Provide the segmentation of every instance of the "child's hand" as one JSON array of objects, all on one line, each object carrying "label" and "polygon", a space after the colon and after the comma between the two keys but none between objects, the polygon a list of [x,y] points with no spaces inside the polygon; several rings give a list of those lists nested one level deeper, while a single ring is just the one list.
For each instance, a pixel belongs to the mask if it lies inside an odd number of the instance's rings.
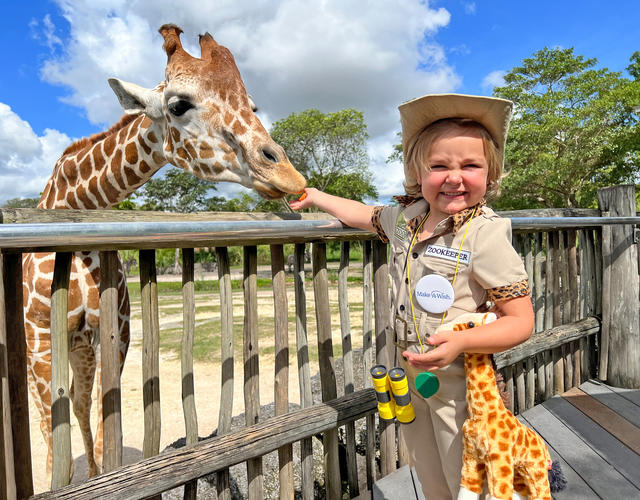
[{"label": "child's hand", "polygon": [[305,188],[304,192],[298,199],[289,202],[290,207],[294,210],[300,210],[311,207],[315,205],[314,201],[314,197],[319,191],[314,188]]},{"label": "child's hand", "polygon": [[434,349],[424,354],[415,353],[407,351],[403,352],[403,356],[412,367],[427,371],[433,371],[448,365],[456,359],[463,350],[460,332],[446,331],[442,331],[429,337],[426,341],[431,345],[438,346]]}]

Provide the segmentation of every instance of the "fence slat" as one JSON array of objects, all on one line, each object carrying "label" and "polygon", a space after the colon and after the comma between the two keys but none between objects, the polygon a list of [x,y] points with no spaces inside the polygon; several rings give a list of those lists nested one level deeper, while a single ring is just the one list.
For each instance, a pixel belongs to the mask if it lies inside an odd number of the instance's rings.
[{"label": "fence slat", "polygon": [[161,415],[159,381],[159,329],[158,296],[155,257],[155,250],[141,250],[139,254],[141,301],[143,336],[142,365],[144,424],[143,456],[147,458],[158,454],[160,445],[161,421]]},{"label": "fence slat", "polygon": [[[580,312],[579,308],[580,304],[579,291],[578,259],[577,238],[577,230],[567,230],[568,240],[568,266],[569,284],[571,307],[571,315],[569,321],[574,322],[578,320],[580,316]],[[581,356],[580,341],[569,343],[569,349],[572,359],[570,362],[572,366],[572,374],[571,387],[578,387],[581,382]]]},{"label": "fence slat", "polygon": [[[560,264],[562,306],[561,311],[561,325],[570,322],[573,315],[573,301],[571,295],[571,290],[569,268],[570,250],[568,238],[568,231],[562,231],[559,233],[560,239],[560,244],[561,266]],[[572,387],[573,377],[573,359],[571,345],[567,344],[562,346],[563,369],[564,381],[563,389],[567,390]]]},{"label": "fence slat", "polygon": [[[305,257],[305,243],[295,244],[294,257],[294,279],[296,322],[296,341],[298,374],[301,408],[308,408],[313,405],[310,375],[307,328],[305,273],[304,267]],[[312,438],[306,438],[301,441],[300,448],[302,495],[304,500],[312,500],[314,496],[313,460]]]},{"label": "fence slat", "polygon": [[[552,277],[553,289],[553,314],[552,323],[554,327],[562,324],[562,308],[561,306],[562,294],[560,286],[561,264],[560,242],[561,236],[561,232],[552,232],[551,236],[553,253],[552,258],[552,265],[553,273]],[[553,390],[554,394],[561,394],[564,390],[564,370],[562,352],[562,347],[558,347],[552,351],[553,365]]]},{"label": "fence slat", "polygon": [[5,499],[11,499],[16,498],[16,485],[14,465],[13,444],[11,433],[11,407],[9,395],[8,361],[7,356],[7,318],[5,312],[5,293],[4,268],[3,261],[4,257],[0,254],[0,419],[0,498]]},{"label": "fence slat", "polygon": [[[389,369],[394,366],[394,356],[393,333],[391,327],[389,315],[390,308],[388,264],[387,259],[387,245],[376,239],[373,243],[374,291],[375,305],[376,357],[376,362],[384,365]],[[396,448],[395,423],[379,420],[381,467],[381,476],[386,476],[396,469],[396,458],[395,454]]]},{"label": "fence slat", "polygon": [[[337,393],[331,330],[331,319],[328,290],[328,278],[326,260],[326,243],[313,243],[312,260],[314,294],[316,306],[316,316],[318,351],[321,385],[322,401],[326,402],[336,399]],[[339,498],[341,494],[341,485],[338,449],[338,429],[330,429],[323,434],[324,464],[326,494],[327,498]]]},{"label": "fence slat", "polygon": [[101,366],[103,410],[103,471],[109,472],[122,465],[122,431],[121,408],[120,367],[120,340],[118,318],[118,257],[116,251],[101,251],[100,256],[100,322]]},{"label": "fence slat", "polygon": [[[217,436],[223,435],[230,432],[233,412],[234,364],[233,310],[232,290],[228,250],[226,247],[216,247],[216,256],[218,267],[221,329],[221,391]],[[216,488],[219,500],[231,500],[229,470],[226,468],[216,473]]]},{"label": "fence slat", "polygon": [[[363,244],[363,375],[364,387],[369,388],[373,387],[370,371],[374,364],[373,335],[373,268],[372,245],[372,241],[365,241]],[[371,491],[375,480],[375,438],[376,430],[374,413],[366,416],[366,452],[365,456],[366,464],[366,470],[367,490]]]},{"label": "fence slat", "polygon": [[[257,246],[244,246],[243,251],[243,281],[244,303],[243,347],[244,381],[245,421],[248,427],[258,423],[260,415],[259,372],[258,319],[257,282]],[[263,492],[262,456],[247,460],[248,490],[248,496],[250,500],[262,500]]]},{"label": "fence slat", "polygon": [[[196,311],[195,304],[194,263],[194,248],[183,248],[182,253],[182,283],[183,305],[183,332],[181,342],[181,358],[182,404],[185,423],[186,437],[186,444],[190,445],[198,443],[198,425],[195,399],[193,353],[195,326],[195,315]],[[185,483],[184,494],[184,500],[195,500],[197,496],[197,480]]]},{"label": "fence slat", "polygon": [[[344,376],[344,394],[352,394],[355,390],[352,343],[349,310],[348,283],[349,261],[350,243],[348,242],[341,242],[341,254],[340,265],[338,275],[338,292],[339,310],[341,331],[343,368]],[[356,456],[355,427],[355,422],[345,424],[346,434],[347,468],[349,489],[349,496],[353,498],[359,496],[358,474]]]},{"label": "fence slat", "polygon": [[[289,410],[288,392],[289,388],[289,354],[288,331],[288,305],[285,284],[284,250],[282,245],[271,245],[271,259],[272,281],[274,301],[275,351],[275,366],[274,387],[275,415],[285,415]],[[293,454],[292,445],[288,444],[278,449],[279,463],[279,476],[280,496],[281,500],[294,498],[293,467]]]},{"label": "fence slat", "polygon": [[13,445],[13,455],[17,498],[23,498],[33,495],[33,488],[28,399],[26,343],[25,338],[23,302],[23,285],[22,254],[3,254],[3,275],[5,298],[6,343],[11,424],[11,438]]},{"label": "fence slat", "polygon": [[69,484],[72,458],[71,448],[70,400],[69,383],[69,346],[67,312],[68,308],[68,293],[72,254],[67,252],[60,252],[56,254],[51,297],[51,405],[53,456],[51,488],[56,489]]}]

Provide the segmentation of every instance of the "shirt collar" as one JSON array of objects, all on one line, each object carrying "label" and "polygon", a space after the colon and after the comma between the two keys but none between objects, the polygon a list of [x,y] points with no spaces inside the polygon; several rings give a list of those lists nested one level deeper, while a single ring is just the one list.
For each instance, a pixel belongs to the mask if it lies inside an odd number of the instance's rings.
[{"label": "shirt collar", "polygon": [[[405,207],[405,215],[408,229],[412,233],[416,230],[429,208],[428,203],[421,197],[416,197],[408,195],[402,195],[393,197],[401,206]],[[445,221],[452,221],[452,229],[454,236],[462,226],[473,216],[474,218],[478,216],[483,212],[483,207],[487,204],[484,198],[479,203],[474,206],[465,209],[448,217]]]}]

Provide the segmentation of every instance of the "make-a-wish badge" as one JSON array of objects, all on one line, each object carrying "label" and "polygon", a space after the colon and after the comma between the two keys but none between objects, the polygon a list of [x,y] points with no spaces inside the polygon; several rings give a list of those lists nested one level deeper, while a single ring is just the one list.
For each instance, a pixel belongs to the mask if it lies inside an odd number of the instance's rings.
[{"label": "make-a-wish badge", "polygon": [[435,274],[431,274],[422,277],[418,282],[416,286],[415,293],[416,298],[421,307],[427,311],[433,313],[442,313],[446,311],[453,305],[454,299],[454,291],[452,286],[446,278],[440,275]]}]

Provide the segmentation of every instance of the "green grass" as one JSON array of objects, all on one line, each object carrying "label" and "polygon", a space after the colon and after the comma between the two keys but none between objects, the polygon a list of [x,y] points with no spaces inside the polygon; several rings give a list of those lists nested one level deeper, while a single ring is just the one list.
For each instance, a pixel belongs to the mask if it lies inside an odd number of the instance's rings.
[{"label": "green grass", "polygon": [[[179,281],[157,282],[158,295],[182,295],[182,283]],[[216,280],[198,280],[194,281],[194,292],[205,292],[218,293],[219,289],[219,282]],[[128,288],[131,301],[140,300],[141,293],[139,284],[128,282]],[[267,278],[257,278],[257,286],[258,290],[272,289],[272,280]],[[328,271],[327,278],[331,284],[336,284],[338,280],[338,275],[337,271]],[[350,284],[362,284],[363,279],[362,276],[348,276],[346,281]],[[231,280],[232,291],[242,291],[242,280]],[[286,284],[293,287],[294,279],[292,275],[287,275],[285,280]],[[312,284],[310,273],[306,277],[306,282],[307,286]]]}]

